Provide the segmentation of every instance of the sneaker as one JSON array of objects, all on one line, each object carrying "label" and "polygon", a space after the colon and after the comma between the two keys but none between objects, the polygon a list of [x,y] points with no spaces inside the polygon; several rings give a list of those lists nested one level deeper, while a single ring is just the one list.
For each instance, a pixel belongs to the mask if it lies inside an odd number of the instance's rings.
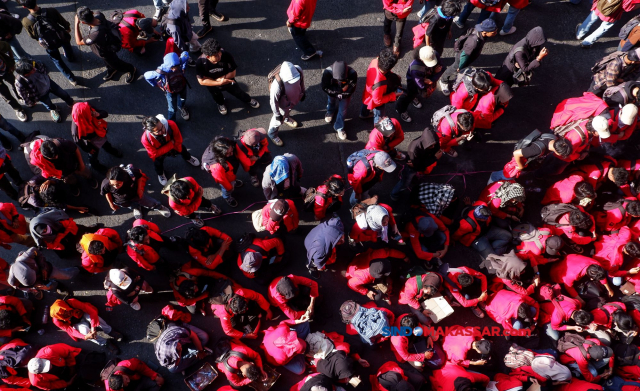
[{"label": "sneaker", "polygon": [[218,109],[221,115],[227,115],[228,111],[226,107],[226,105],[222,104],[224,105],[218,105]]},{"label": "sneaker", "polygon": [[188,163],[195,167],[199,167],[200,166],[200,162],[195,156],[191,156],[191,157],[188,161]]},{"label": "sneaker", "polygon": [[309,271],[310,276],[315,280],[318,280],[320,277],[320,272],[316,269],[308,269]]},{"label": "sneaker", "polygon": [[154,14],[153,19],[158,20],[159,20],[161,15],[163,12],[163,8],[161,7],[156,7],[155,13]]},{"label": "sneaker", "polygon": [[133,209],[133,215],[135,220],[142,219],[143,217],[142,211],[138,209]]},{"label": "sneaker", "polygon": [[400,56],[400,47],[394,46],[393,49],[393,53],[396,58],[399,58]]},{"label": "sneaker", "polygon": [[171,216],[171,210],[164,206],[161,206],[157,209],[156,209],[163,217],[167,218]]},{"label": "sneaker", "polygon": [[319,50],[315,50],[317,51],[310,55],[302,55],[300,60],[307,61],[311,59],[317,55],[318,56],[321,58],[322,58],[323,52]]},{"label": "sneaker", "polygon": [[123,335],[117,331],[113,330],[107,335],[109,335],[115,340],[118,342],[124,341],[123,340]]},{"label": "sneaker", "polygon": [[137,69],[136,70],[135,66],[132,72],[128,72],[125,77],[125,82],[126,84],[130,84],[135,81],[136,77],[136,73]]},{"label": "sneaker", "polygon": [[345,131],[342,129],[338,130],[337,131],[337,135],[340,140],[345,140],[347,139],[347,135]]},{"label": "sneaker", "polygon": [[220,22],[225,22],[229,20],[229,18],[224,15],[220,13],[215,10],[213,10],[210,14],[214,19]]},{"label": "sneaker", "polygon": [[260,186],[260,182],[257,176],[251,176],[250,179],[251,185],[254,187],[258,187]]},{"label": "sneaker", "polygon": [[115,75],[116,75],[117,71],[117,70],[110,71],[112,72],[107,71],[103,77],[103,80],[106,81],[112,80]]},{"label": "sneaker", "polygon": [[417,97],[413,99],[412,103],[414,107],[418,109],[422,108],[422,104]]},{"label": "sneaker", "polygon": [[500,30],[499,35],[502,36],[510,35],[514,33],[515,33],[516,29],[515,25],[514,27],[513,25],[510,30],[506,32],[504,30]]},{"label": "sneaker", "polygon": [[333,119],[333,114],[332,114],[328,112],[325,115],[324,119],[326,123],[331,123]]},{"label": "sneaker", "polygon": [[359,118],[362,119],[366,119],[373,118],[374,116],[373,112],[371,111],[369,111],[369,114],[363,116],[362,113],[359,114]]},{"label": "sneaker", "polygon": [[448,95],[450,94],[449,85],[442,80],[439,80],[438,83],[443,94]]},{"label": "sneaker", "polygon": [[183,120],[188,121],[190,119],[190,115],[189,111],[185,108],[181,108],[183,109],[180,109],[180,113]]},{"label": "sneaker", "polygon": [[200,39],[204,37],[209,33],[212,31],[212,27],[209,25],[204,25],[196,34],[199,39]]},{"label": "sneaker", "polygon": [[26,122],[28,119],[26,112],[22,109],[18,109],[20,110],[15,110],[16,117],[22,122]]},{"label": "sneaker", "polygon": [[68,79],[69,83],[74,86],[78,86],[79,84],[78,80],[74,79]]},{"label": "sneaker", "polygon": [[89,180],[89,184],[92,189],[97,189],[99,185],[99,182],[94,178],[90,178]]},{"label": "sneaker", "polygon": [[400,114],[401,120],[408,123],[412,122],[412,119],[408,113],[409,112],[405,112]]},{"label": "sneaker", "polygon": [[191,222],[198,228],[200,228],[204,226],[204,221],[202,219],[198,218],[194,219],[191,219]]},{"label": "sneaker", "polygon": [[236,180],[235,183],[234,187],[236,188],[240,188],[243,187],[244,183],[242,180]]},{"label": "sneaker", "polygon": [[58,123],[62,122],[62,118],[57,110],[51,110],[50,113],[51,117],[54,122]]},{"label": "sneaker", "polygon": [[459,28],[464,28],[464,25],[460,20],[458,16],[457,16],[453,19],[453,23]]},{"label": "sneaker", "polygon": [[583,39],[582,38],[578,36],[578,32],[581,26],[581,23],[578,23],[575,28],[575,35],[577,40]]},{"label": "sneaker", "polygon": [[222,214],[222,211],[217,205],[213,204],[212,205],[210,208],[207,208],[207,211],[211,212],[214,216],[218,216]]},{"label": "sneaker", "polygon": [[139,311],[141,309],[141,305],[137,302],[132,302],[130,305],[132,309],[137,310],[135,311]]},{"label": "sneaker", "polygon": [[259,102],[255,99],[252,98],[250,102],[249,103],[250,106],[255,109],[259,108],[260,106]]},{"label": "sneaker", "polygon": [[472,311],[475,316],[482,319],[483,317],[484,319],[485,315],[484,311],[477,306],[473,306],[475,307],[472,307]]},{"label": "sneaker", "polygon": [[284,123],[289,126],[289,127],[294,128],[298,127],[299,124],[298,123],[296,120],[290,117],[288,117],[284,119]]},{"label": "sneaker", "polygon": [[276,137],[272,137],[271,140],[276,146],[281,147],[285,144],[283,142],[277,135]]},{"label": "sneaker", "polygon": [[224,199],[230,207],[235,208],[238,206],[238,202],[233,197],[229,197]]},{"label": "sneaker", "polygon": [[161,174],[163,175],[158,175],[158,178],[159,182],[163,187],[166,186],[167,182],[168,182],[167,178],[165,174]]}]

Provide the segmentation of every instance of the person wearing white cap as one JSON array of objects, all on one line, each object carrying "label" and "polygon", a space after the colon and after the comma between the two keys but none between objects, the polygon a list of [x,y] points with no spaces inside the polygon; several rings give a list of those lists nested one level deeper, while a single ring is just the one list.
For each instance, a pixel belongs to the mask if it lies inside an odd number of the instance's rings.
[{"label": "person wearing white cap", "polygon": [[638,114],[638,106],[632,103],[628,103],[619,110],[617,118],[617,128],[616,126],[612,139],[613,137],[612,143],[618,141],[627,140],[633,133],[636,130]]},{"label": "person wearing white cap", "polygon": [[270,95],[270,104],[273,114],[269,125],[268,136],[276,146],[282,146],[284,145],[279,136],[279,128],[283,122],[292,128],[296,128],[298,124],[290,115],[291,110],[306,97],[305,92],[304,75],[301,67],[285,60],[280,66],[280,68],[269,87]]},{"label": "person wearing white cap", "polygon": [[415,108],[419,109],[423,106],[418,97],[429,98],[437,87],[437,83],[444,69],[441,63],[438,53],[431,46],[423,46],[418,50],[414,50],[414,59],[410,64],[406,74],[407,82],[407,87],[406,94],[401,95],[396,102],[396,111],[400,113],[401,119],[405,122],[412,122],[407,110],[411,102]]},{"label": "person wearing white cap", "polygon": [[56,390],[65,388],[73,384],[77,374],[77,368],[76,357],[80,354],[81,349],[61,343],[46,346],[39,350],[34,358],[31,359],[27,365],[29,380],[32,386],[45,390]]},{"label": "person wearing white cap", "polygon": [[104,288],[108,290],[107,297],[107,302],[108,310],[112,307],[123,303],[130,305],[133,309],[137,311],[141,309],[141,305],[138,301],[140,293],[153,293],[153,289],[137,272],[126,267],[122,269],[111,269],[105,278],[104,283]]}]

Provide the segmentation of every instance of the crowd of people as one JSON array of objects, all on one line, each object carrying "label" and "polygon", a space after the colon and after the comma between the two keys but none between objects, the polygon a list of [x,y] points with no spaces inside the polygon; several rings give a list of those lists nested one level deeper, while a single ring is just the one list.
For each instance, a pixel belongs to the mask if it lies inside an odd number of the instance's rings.
[{"label": "crowd of people", "polygon": [[[109,391],[162,389],[166,379],[158,372],[188,375],[209,361],[221,375],[213,387],[221,390],[282,389],[273,373],[287,371],[299,380],[289,391],[482,391],[640,391],[640,348],[636,345],[640,320],[640,162],[635,158],[640,81],[640,15],[621,25],[617,49],[593,64],[591,83],[582,95],[558,101],[548,130],[526,130],[515,144],[512,159],[491,175],[476,199],[461,196],[459,190],[430,176],[441,158],[464,160],[465,144],[483,141],[513,99],[537,99],[527,90],[547,55],[547,31],[535,26],[513,45],[495,74],[474,65],[491,39],[516,33],[515,18],[529,3],[525,0],[426,0],[413,30],[412,60],[403,76],[396,68],[406,21],[415,5],[413,0],[384,0],[383,48],[368,66],[359,117],[371,130],[365,147],[348,155],[340,168],[324,166],[325,182],[310,184],[304,175],[305,158],[284,151],[279,126],[299,127],[291,112],[307,96],[304,68],[286,60],[266,75],[271,115],[268,128],[251,128],[234,137],[216,135],[197,158],[185,143],[176,116],[187,122],[188,67],[211,95],[220,115],[228,115],[224,91],[256,110],[261,104],[237,84],[235,58],[211,37],[210,16],[222,23],[229,19],[217,10],[218,0],[198,0],[201,30],[193,31],[187,0],[153,0],[156,12],[151,19],[135,9],[108,15],[81,5],[71,25],[55,8],[40,7],[37,0],[16,0],[29,16],[19,19],[0,5],[0,94],[21,122],[30,120],[26,108],[41,102],[56,123],[65,119],[49,94],[60,97],[71,109],[71,137],[58,138],[36,132],[27,135],[1,117],[0,129],[18,140],[20,148],[0,132],[0,196],[11,201],[0,203],[0,247],[21,250],[15,259],[0,259],[0,389],[85,390],[97,385]],[[73,87],[82,83],[64,62],[76,61],[73,45],[86,46],[105,63],[105,82],[121,72],[127,85],[139,78],[137,67],[119,58],[120,49],[144,55],[146,45],[159,41],[167,48],[156,69],[144,73],[144,80],[165,93],[168,113],[142,118],[140,140],[162,189],[152,197],[146,193],[150,178],[109,141],[108,113],[85,101],[78,101],[50,78],[47,66],[24,51],[16,37],[22,29],[47,52],[52,63]],[[340,59],[322,71],[320,87],[327,99],[325,123],[333,122],[337,140],[347,140],[345,116],[358,84],[358,71]],[[595,0],[588,18],[574,30],[582,48],[589,48],[627,12],[633,12],[640,0]],[[158,362],[115,358],[127,336],[111,327],[102,315],[124,305],[130,319],[147,324],[146,338]],[[213,217],[240,206],[233,193],[244,185],[239,167],[266,202],[250,211],[252,230],[234,238]],[[307,38],[317,0],[291,0],[285,23],[306,62],[324,56]],[[113,212],[132,211],[133,219],[125,236],[104,225],[80,225],[71,217],[91,212],[77,197],[101,196]],[[156,293],[147,279],[151,274],[166,278],[175,298],[155,317],[142,317],[140,295]],[[434,109],[430,120],[402,152],[412,107],[418,109],[442,92],[451,103]],[[57,298],[43,314],[60,330],[45,347],[31,345],[32,325],[40,326],[34,303],[47,296]],[[71,283],[88,275],[104,276],[105,308],[99,308],[74,294]],[[496,326],[489,335],[465,324],[442,331],[436,323],[455,312],[491,319]],[[481,9],[475,24],[455,39],[453,62],[446,66],[442,54],[453,24],[463,29],[474,7]],[[103,347],[113,360],[99,364],[80,356],[83,350],[66,342],[88,341]],[[175,213],[189,226],[184,235],[166,235],[149,215],[170,218]],[[344,301],[318,282],[341,281],[362,298]],[[390,349],[396,357],[365,375],[376,349]],[[306,256],[289,251],[302,222],[313,226],[303,238]],[[400,174],[386,204],[378,199],[384,175]],[[165,159],[179,155],[188,164],[180,175],[165,172]],[[197,316],[219,324],[224,335],[215,335],[190,323]],[[326,331],[318,314],[339,316],[346,328]],[[204,186],[219,186],[223,206],[204,196]],[[469,260],[448,256],[451,246],[468,247]],[[109,168],[99,161],[101,149],[123,163]],[[191,167],[200,168],[212,176],[210,183],[197,183]],[[11,160],[24,158],[31,172],[18,172]],[[306,266],[307,274],[295,275],[288,269],[294,261]],[[507,339],[508,353],[497,355],[496,342]],[[495,16],[508,6],[506,19],[500,27]],[[528,195],[541,192],[540,204],[527,202]],[[341,254],[348,245],[357,255],[350,260]],[[246,345],[246,340],[261,340],[258,351]],[[345,335],[357,336],[358,347],[345,341]],[[409,205],[406,212],[394,214],[394,206]],[[54,254],[72,267],[50,262]],[[395,116],[387,115],[386,104],[395,104]],[[82,194],[79,180],[95,191]],[[589,30],[600,19],[602,25],[587,37]],[[244,288],[249,281],[260,290]]]}]

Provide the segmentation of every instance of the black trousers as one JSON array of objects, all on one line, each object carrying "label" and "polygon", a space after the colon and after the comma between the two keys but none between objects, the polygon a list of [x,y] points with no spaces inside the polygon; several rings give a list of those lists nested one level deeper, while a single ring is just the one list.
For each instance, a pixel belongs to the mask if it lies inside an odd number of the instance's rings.
[{"label": "black trousers", "polygon": [[[168,157],[174,156],[171,154],[166,154],[164,155],[159,157],[155,159],[154,164],[154,169],[157,175],[163,175],[164,173],[164,166],[163,168],[164,160]],[[182,151],[179,153],[183,159],[187,161],[187,160],[191,159],[191,155],[186,148],[183,144]]]},{"label": "black trousers", "polygon": [[384,35],[391,35],[391,24],[395,21],[396,26],[396,30],[395,37],[393,43],[394,47],[400,47],[401,42],[404,28],[406,23],[406,18],[400,19],[394,14],[386,10],[384,12],[385,17],[384,24]]},{"label": "black trousers", "polygon": [[292,36],[297,46],[302,50],[305,55],[313,55],[316,51],[316,50],[307,37],[306,34],[307,29],[300,28],[293,26],[289,28],[289,29]]},{"label": "black trousers", "polygon": [[6,193],[11,199],[17,200],[18,196],[17,190],[13,187],[9,181],[8,176],[11,176],[15,184],[18,185],[22,183],[23,181],[19,173],[15,168],[10,160],[6,159],[0,170],[4,174],[0,180],[0,189]]},{"label": "black trousers", "polygon": [[198,4],[199,14],[203,26],[210,26],[210,20],[209,15],[215,11],[218,4],[219,0],[198,0]]},{"label": "black trousers", "polygon": [[108,72],[111,72],[115,70],[125,73],[132,72],[136,69],[133,65],[122,60],[118,57],[117,53],[111,52],[107,52],[102,55],[102,59],[103,59]]},{"label": "black trousers", "polygon": [[[441,78],[441,80],[449,86],[450,90],[457,78],[457,72],[460,62],[460,53],[456,53],[454,58],[454,62],[446,69]],[[451,91],[452,94],[455,91]]]},{"label": "black trousers", "polygon": [[273,159],[272,155],[270,153],[266,153],[252,165],[247,173],[251,176],[257,176],[259,171],[258,164],[265,166],[271,163]]},{"label": "black trousers", "polygon": [[410,103],[416,98],[419,92],[418,86],[412,78],[407,80],[407,88],[406,93],[400,96],[396,103],[396,110],[398,113],[402,113],[406,112],[408,108]]},{"label": "black trousers", "polygon": [[223,85],[218,87],[207,87],[208,90],[216,104],[221,105],[225,104],[225,99],[222,93],[225,91],[238,99],[244,103],[248,104],[251,100],[251,97],[244,91],[240,87],[237,82],[236,83]]},{"label": "black trousers", "polygon": [[15,76],[10,72],[6,72],[5,75],[0,78],[0,96],[11,106],[13,110],[20,110],[21,106],[16,99],[11,93],[7,84],[10,86],[16,96],[18,96],[15,87]]}]

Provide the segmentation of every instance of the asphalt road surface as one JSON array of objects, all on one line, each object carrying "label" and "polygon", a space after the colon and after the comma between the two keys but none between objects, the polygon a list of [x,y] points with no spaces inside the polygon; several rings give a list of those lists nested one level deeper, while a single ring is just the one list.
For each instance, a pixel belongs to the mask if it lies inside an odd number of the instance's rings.
[{"label": "asphalt road surface", "polygon": [[[298,155],[304,167],[303,186],[316,186],[333,173],[346,174],[345,159],[352,152],[364,147],[373,122],[357,119],[367,66],[383,47],[382,33],[383,14],[381,0],[319,1],[309,36],[317,48],[324,51],[324,58],[304,62],[285,26],[288,0],[254,1],[243,0],[231,1],[223,0],[217,9],[231,19],[225,23],[212,22],[214,30],[208,37],[216,38],[238,63],[237,80],[262,106],[258,109],[251,109],[232,97],[228,97],[229,115],[219,115],[211,96],[196,81],[194,69],[186,68],[191,87],[186,105],[191,112],[191,121],[176,120],[184,136],[184,145],[198,158],[215,135],[235,136],[239,131],[257,127],[268,127],[270,116],[266,80],[267,73],[285,59],[299,65],[304,69],[308,98],[297,107],[293,115],[302,124],[298,129],[280,128],[285,147],[269,146],[273,156],[287,152]],[[532,86],[513,90],[515,95],[505,113],[483,137],[483,143],[472,143],[461,150],[458,159],[445,157],[428,180],[452,183],[460,196],[477,197],[486,183],[490,171],[499,170],[509,158],[514,142],[536,128],[547,129],[555,106],[563,99],[580,95],[590,86],[590,66],[603,56],[615,50],[620,23],[589,50],[581,49],[574,37],[575,26],[585,18],[591,5],[585,1],[577,7],[566,1],[534,0],[517,18],[515,35],[488,39],[482,56],[474,65],[496,71],[510,48],[532,28],[539,25],[545,29],[549,54],[535,72]],[[164,43],[151,44],[143,57],[121,51],[120,56],[137,67],[139,76],[133,85],[125,85],[122,73],[109,83],[102,80],[104,69],[101,61],[86,48],[74,48],[80,61],[69,65],[86,87],[72,87],[57,70],[41,47],[24,32],[19,39],[24,48],[51,70],[51,77],[78,101],[86,101],[109,112],[109,140],[126,155],[120,160],[102,152],[101,161],[108,166],[130,162],[149,175],[148,192],[166,204],[149,159],[140,142],[142,117],[167,112],[164,93],[145,82],[141,75],[162,63]],[[137,312],[121,305],[108,314],[104,309],[105,292],[102,288],[103,275],[83,275],[70,285],[80,299],[93,303],[108,322],[127,337],[128,343],[121,343],[121,358],[137,357],[157,365],[152,346],[144,340],[147,325],[173,297],[169,289],[167,274],[144,272],[144,276],[156,290],[157,294],[141,296],[142,310]],[[167,175],[194,176],[205,189],[205,196],[221,207],[226,215],[207,221],[207,225],[220,229],[235,238],[253,230],[249,214],[264,205],[262,191],[248,185],[235,192],[240,207],[231,210],[222,199],[219,189],[208,175],[178,159],[166,159]],[[344,60],[359,73],[358,91],[349,107],[346,124],[348,141],[340,141],[330,125],[324,122],[326,98],[320,87],[322,70],[337,60]],[[345,332],[338,313],[339,304],[348,299],[367,301],[348,288],[345,279],[338,273],[324,273],[319,282],[324,304],[312,329]],[[61,100],[55,99],[67,119],[61,124],[53,123],[42,105],[27,109],[30,122],[20,123],[8,105],[0,104],[0,113],[25,134],[38,129],[48,136],[70,138],[70,110]],[[89,225],[99,223],[116,229],[124,239],[133,221],[133,215],[122,211],[112,214],[107,202],[84,184],[79,201],[98,210],[102,216],[92,217],[72,214],[79,224]],[[86,0],[82,2],[41,1],[41,6],[56,8],[72,23],[77,6],[85,5],[110,15],[113,10],[137,9],[152,17],[154,9],[151,1]],[[315,224],[312,215],[301,211],[301,228],[285,241],[289,260],[286,272],[306,276],[304,237]],[[410,107],[413,123],[402,125],[406,135],[401,150],[429,123],[432,113],[449,101],[437,91],[420,110]],[[348,336],[347,341],[371,363],[371,368],[362,370],[363,376],[394,357],[387,342],[381,348],[369,349],[356,338]],[[42,337],[32,331],[26,338],[38,347],[51,343],[62,342],[90,350],[102,349],[89,342],[74,342],[50,323]],[[411,28],[418,24],[415,11],[409,18],[404,34],[401,58],[394,71],[404,78],[411,56]],[[166,220],[153,211],[148,217],[170,235],[184,235],[189,220],[174,215]],[[392,202],[388,195],[398,177],[388,174],[373,190],[400,215],[406,208],[408,202]],[[455,314],[443,321],[443,325],[496,325],[487,318],[480,320],[464,309],[457,309]],[[470,250],[455,244],[444,259],[453,266],[479,264]],[[213,342],[223,335],[217,318],[197,314],[192,323],[208,332]],[[182,376],[160,369],[169,390],[186,390]],[[346,245],[339,249],[336,270],[344,270],[357,251]],[[231,276],[242,285],[266,295],[266,288],[248,280],[234,267]],[[282,375],[273,390],[286,390],[301,378],[281,369]],[[36,304],[33,330],[38,329],[44,305],[52,303],[57,297],[52,293]],[[25,179],[31,177],[24,158],[16,147],[10,156]],[[164,252],[164,256],[175,268],[189,259],[186,254]],[[51,252],[46,252],[47,259],[59,266],[80,266],[79,260],[61,261]],[[528,215],[536,216],[540,194],[529,193]],[[1,256],[11,262],[23,247],[16,244],[12,250],[0,250]],[[449,40],[443,58],[446,65],[452,62],[453,40]],[[407,307],[397,305],[397,294],[391,308],[397,316],[406,312]],[[192,2],[190,14],[196,27],[200,25],[196,4]],[[503,338],[495,338],[498,354],[504,354],[507,345]],[[345,205],[340,213],[348,229],[353,224]],[[10,1],[9,10],[26,17],[27,11]],[[227,384],[223,376],[208,389],[212,390]],[[133,266],[126,254],[121,254],[117,261]],[[389,103],[386,113],[398,117],[393,105]],[[467,23],[468,29],[478,16],[475,11]],[[258,351],[259,342],[254,340],[246,342]],[[247,173],[239,172],[239,178],[249,182]],[[463,31],[454,26],[453,34],[456,38]],[[0,194],[0,201],[10,201],[4,194]]]}]

